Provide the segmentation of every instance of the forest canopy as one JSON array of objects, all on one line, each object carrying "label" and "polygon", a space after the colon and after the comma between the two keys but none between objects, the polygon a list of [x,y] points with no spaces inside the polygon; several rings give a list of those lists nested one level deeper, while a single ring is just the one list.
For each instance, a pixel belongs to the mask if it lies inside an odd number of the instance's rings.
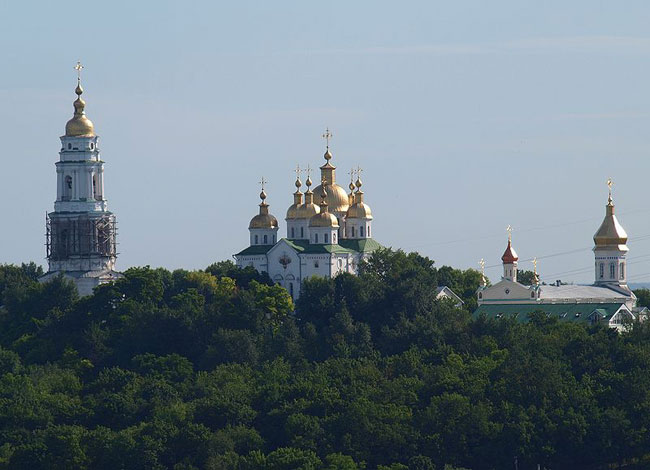
[{"label": "forest canopy", "polygon": [[[114,469],[419,470],[462,468],[487,469],[520,468],[602,468],[643,462],[650,447],[650,332],[644,323],[621,335],[604,327],[564,323],[536,314],[527,323],[471,317],[481,273],[434,266],[434,261],[414,253],[381,249],[362,265],[358,276],[344,274],[332,279],[307,279],[296,306],[285,290],[251,268],[239,269],[229,262],[218,262],[201,271],[131,268],[115,283],[98,287],[92,296],[79,298],[73,285],[61,276],[44,285],[37,281],[43,270],[33,264],[0,266],[0,469]],[[462,308],[435,296],[437,285],[449,285],[465,302]]]}]

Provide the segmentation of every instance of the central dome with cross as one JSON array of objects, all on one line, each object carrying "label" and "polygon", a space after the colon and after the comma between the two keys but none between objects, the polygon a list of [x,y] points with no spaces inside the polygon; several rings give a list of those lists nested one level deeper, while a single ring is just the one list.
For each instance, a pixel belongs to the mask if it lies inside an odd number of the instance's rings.
[{"label": "central dome with cross", "polygon": [[349,207],[349,199],[346,190],[342,187],[336,184],[335,173],[336,167],[331,163],[332,155],[329,146],[329,142],[333,135],[327,128],[323,137],[327,142],[324,156],[326,163],[320,167],[321,173],[321,179],[322,183],[313,190],[315,194],[319,195],[324,192],[325,194],[325,201],[327,204],[330,212],[335,214],[340,217],[346,213]]}]

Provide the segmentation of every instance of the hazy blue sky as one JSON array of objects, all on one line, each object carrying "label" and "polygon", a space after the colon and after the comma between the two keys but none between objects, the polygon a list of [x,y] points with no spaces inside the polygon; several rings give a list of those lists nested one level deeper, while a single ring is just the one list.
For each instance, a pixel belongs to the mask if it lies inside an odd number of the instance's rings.
[{"label": "hazy blue sky", "polygon": [[100,136],[109,208],[116,213],[119,225],[119,269],[135,265],[198,268],[231,256],[248,244],[247,222],[257,211],[260,176],[268,179],[268,199],[285,235],[284,215],[292,197],[295,164],[321,166],[325,125],[333,130],[332,148],[339,181],[345,185],[350,166],[363,166],[366,198],[375,216],[373,234],[384,245],[419,251],[443,264],[466,268],[485,257],[493,281],[498,280],[507,224],[514,226],[514,244],[522,260],[537,256],[543,279],[592,280],[592,237],[604,214],[607,176],[614,178],[618,217],[630,236],[630,281],[650,281],[650,211],[647,181],[650,168],[650,2],[642,1],[381,2],[377,1],[261,2],[21,2],[0,0],[0,132],[2,147],[0,262],[44,261],[45,212],[53,209],[60,134],[73,111],[76,60],[83,60],[86,110]]}]

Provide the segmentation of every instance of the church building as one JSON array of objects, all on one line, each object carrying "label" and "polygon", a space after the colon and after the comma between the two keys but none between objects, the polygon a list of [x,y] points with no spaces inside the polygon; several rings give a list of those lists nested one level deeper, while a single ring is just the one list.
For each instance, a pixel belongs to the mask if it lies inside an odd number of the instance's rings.
[{"label": "church building", "polygon": [[325,164],[321,166],[321,184],[311,190],[312,182],[308,169],[305,184],[307,189],[301,193],[302,182],[298,168],[292,205],[288,209],[286,215],[286,238],[278,239],[278,220],[270,213],[263,181],[258,214],[253,217],[249,224],[250,241],[249,246],[234,256],[239,267],[252,266],[260,272],[267,272],[273,281],[286,288],[295,300],[299,295],[302,281],[312,276],[333,277],[342,272],[356,274],[360,261],[382,246],[372,238],[372,215],[370,207],[365,203],[360,174],[362,169],[352,173],[348,192],[336,183],[335,166],[331,163],[332,157],[329,147],[330,130],[323,136],[329,141],[324,155]]},{"label": "church building", "polygon": [[529,314],[538,311],[544,312],[548,317],[555,317],[562,321],[585,322],[605,322],[611,327],[621,330],[637,319],[644,320],[648,310],[636,308],[636,297],[627,284],[627,244],[628,236],[615,215],[610,180],[608,183],[610,190],[604,219],[594,236],[594,283],[589,285],[564,284],[558,281],[552,284],[547,284],[540,281],[535,264],[534,279],[532,285],[524,285],[518,282],[517,275],[519,258],[512,244],[511,232],[509,235],[506,249],[502,257],[503,275],[499,283],[488,287],[484,275],[482,284],[477,293],[479,306],[475,312],[475,316],[485,315],[493,318],[514,318],[520,321],[528,321]]},{"label": "church building", "polygon": [[95,132],[93,124],[85,114],[85,102],[81,97],[83,92],[80,74],[82,67],[79,62],[76,67],[79,75],[75,92],[78,98],[74,101],[74,115],[66,124],[65,135],[60,138],[62,145],[56,165],[57,183],[57,194],[53,212],[48,213],[46,219],[46,247],[49,270],[39,281],[46,282],[61,273],[75,282],[80,295],[91,295],[95,286],[122,277],[115,269],[116,253],[116,218],[108,209],[104,189],[104,162],[100,159],[99,139]]}]

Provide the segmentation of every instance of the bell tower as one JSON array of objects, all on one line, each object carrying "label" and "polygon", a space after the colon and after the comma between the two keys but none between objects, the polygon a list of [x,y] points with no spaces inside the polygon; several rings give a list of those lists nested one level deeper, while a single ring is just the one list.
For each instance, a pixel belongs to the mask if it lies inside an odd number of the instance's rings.
[{"label": "bell tower", "polygon": [[502,256],[502,260],[504,273],[502,278],[509,281],[517,282],[518,256],[516,252],[512,246],[512,227],[508,225],[507,229],[508,237],[508,241],[506,249]]},{"label": "bell tower", "polygon": [[612,286],[627,287],[627,277],[626,260],[629,249],[627,245],[628,236],[615,215],[612,193],[613,182],[610,177],[607,182],[609,190],[608,201],[604,220],[594,236],[595,274],[595,284]]},{"label": "bell tower", "polygon": [[47,214],[46,221],[46,245],[49,270],[40,280],[44,282],[61,273],[74,280],[80,295],[90,295],[95,286],[115,279],[122,276],[114,270],[117,255],[116,248],[116,217],[108,210],[104,190],[104,162],[100,159],[99,139],[94,130],[94,126],[85,113],[85,102],[82,98],[81,73],[83,66],[77,62],[78,81],[75,91],[77,98],[74,102],[74,115],[66,124],[65,135],[60,138],[62,144],[59,161],[55,163],[57,176],[57,195],[54,205],[54,211]]}]

